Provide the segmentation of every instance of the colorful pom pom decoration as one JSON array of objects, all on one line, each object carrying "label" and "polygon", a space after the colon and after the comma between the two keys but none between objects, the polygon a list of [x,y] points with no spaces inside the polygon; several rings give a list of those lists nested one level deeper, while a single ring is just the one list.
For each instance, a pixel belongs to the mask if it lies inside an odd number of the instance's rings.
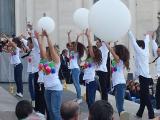
[{"label": "colorful pom pom decoration", "polygon": [[47,62],[49,61],[45,60],[42,59],[39,64],[39,70],[44,72],[44,74],[48,75],[52,73],[53,74],[55,74],[55,70],[56,72],[55,68],[55,64],[52,60],[52,62]]}]

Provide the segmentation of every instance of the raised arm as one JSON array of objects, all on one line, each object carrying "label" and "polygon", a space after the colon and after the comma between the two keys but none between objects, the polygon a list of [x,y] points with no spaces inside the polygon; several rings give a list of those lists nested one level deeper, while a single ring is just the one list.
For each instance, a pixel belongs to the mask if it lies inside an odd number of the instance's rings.
[{"label": "raised arm", "polygon": [[40,55],[42,59],[46,59],[47,58],[46,55],[46,50],[44,46],[43,47],[44,43],[44,36],[42,35],[37,34],[37,38],[39,39],[37,39],[40,51]]},{"label": "raised arm", "polygon": [[128,32],[128,36],[131,43],[136,53],[137,52],[138,53],[142,51],[143,50],[139,47],[133,34],[132,31],[129,30]]},{"label": "raised arm", "polygon": [[110,47],[110,46],[107,42],[106,45],[108,49],[111,53],[113,56],[113,57],[118,64],[120,60],[120,59],[118,55],[117,55],[112,47]]},{"label": "raised arm", "polygon": [[67,33],[68,37],[68,41],[69,45],[71,45],[71,41],[72,42],[70,34],[71,34],[71,30]]},{"label": "raised arm", "polygon": [[92,44],[91,35],[90,31],[87,29],[85,34],[87,37],[89,49],[90,56],[94,58],[95,56],[94,51],[93,53],[93,48]]},{"label": "raised arm", "polygon": [[47,31],[43,31],[43,34],[46,36],[48,44],[50,51],[52,59],[55,63],[59,64],[60,62],[60,58],[52,43],[47,33],[45,32]]},{"label": "raised arm", "polygon": [[158,57],[157,50],[158,50],[158,46],[155,40],[156,40],[156,33],[154,31],[152,38],[152,49],[154,54],[153,55],[154,57]]}]

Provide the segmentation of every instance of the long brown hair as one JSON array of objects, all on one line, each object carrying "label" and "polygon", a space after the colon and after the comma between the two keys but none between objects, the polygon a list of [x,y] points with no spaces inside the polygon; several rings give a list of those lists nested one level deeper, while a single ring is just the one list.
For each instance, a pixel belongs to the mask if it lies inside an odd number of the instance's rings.
[{"label": "long brown hair", "polygon": [[[100,50],[95,46],[92,46],[95,57],[94,56],[93,60],[96,65],[100,65],[102,62],[102,54]],[[87,58],[90,58],[90,55],[89,52]]]},{"label": "long brown hair", "polygon": [[129,68],[129,64],[130,54],[128,49],[123,45],[117,45],[114,47],[115,51],[115,52],[124,63],[125,66],[128,70]]},{"label": "long brown hair", "polygon": [[77,46],[77,51],[79,55],[79,58],[82,58],[84,54],[85,50],[85,47],[82,43],[78,42],[73,42],[71,43],[75,49]]}]

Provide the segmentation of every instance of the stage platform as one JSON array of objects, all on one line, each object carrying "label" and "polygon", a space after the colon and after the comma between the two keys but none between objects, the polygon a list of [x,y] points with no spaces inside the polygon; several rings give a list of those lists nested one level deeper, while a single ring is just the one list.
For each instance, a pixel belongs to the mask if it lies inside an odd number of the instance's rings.
[{"label": "stage platform", "polygon": [[0,88],[0,120],[17,120],[15,114],[15,108],[18,101],[17,99],[10,94],[4,89],[1,87]]}]

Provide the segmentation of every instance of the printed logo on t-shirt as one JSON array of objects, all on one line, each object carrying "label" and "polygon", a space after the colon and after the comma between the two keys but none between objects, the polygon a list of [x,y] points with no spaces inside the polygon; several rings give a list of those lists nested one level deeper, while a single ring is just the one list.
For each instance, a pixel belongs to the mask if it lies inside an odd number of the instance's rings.
[{"label": "printed logo on t-shirt", "polygon": [[55,64],[53,61],[49,62],[47,60],[41,59],[39,65],[39,71],[43,71],[44,75],[55,74],[56,73]]}]

